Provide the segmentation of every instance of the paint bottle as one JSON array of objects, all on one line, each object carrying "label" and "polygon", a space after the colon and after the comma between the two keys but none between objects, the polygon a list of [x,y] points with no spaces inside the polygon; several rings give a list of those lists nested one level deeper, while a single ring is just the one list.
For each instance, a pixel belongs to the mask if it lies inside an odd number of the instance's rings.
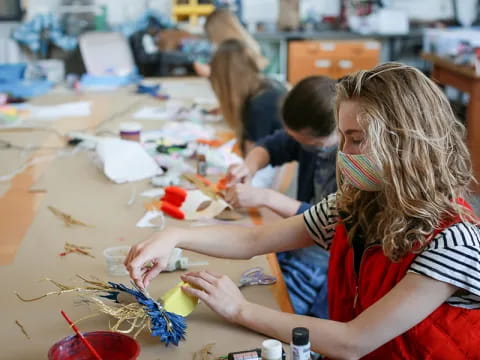
[{"label": "paint bottle", "polygon": [[291,356],[291,360],[311,360],[310,353],[309,329],[301,327],[297,327],[292,330]]},{"label": "paint bottle", "polygon": [[282,354],[283,350],[281,342],[277,340],[272,339],[268,339],[268,340],[263,341],[262,346],[261,356],[262,360],[282,360]]},{"label": "paint bottle", "polygon": [[126,122],[120,124],[120,128],[119,132],[120,136],[123,140],[128,140],[133,141],[140,142],[140,136],[142,128],[142,125],[138,123],[132,122]]},{"label": "paint bottle", "polygon": [[206,157],[204,154],[201,154],[197,155],[197,174],[204,177],[207,175],[207,166]]}]

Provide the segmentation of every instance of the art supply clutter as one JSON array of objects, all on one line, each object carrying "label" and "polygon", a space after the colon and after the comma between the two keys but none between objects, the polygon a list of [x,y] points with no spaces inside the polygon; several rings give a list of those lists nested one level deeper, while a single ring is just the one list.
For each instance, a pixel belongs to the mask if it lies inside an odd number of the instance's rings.
[{"label": "art supply clutter", "polygon": [[268,285],[276,283],[276,279],[274,276],[265,274],[263,268],[259,267],[255,267],[245,271],[241,276],[239,284],[239,289],[246,286],[259,285]]},{"label": "art supply clutter", "polygon": [[297,327],[292,330],[291,355],[291,360],[310,360],[311,358],[310,350],[309,331],[307,328],[301,327]]}]

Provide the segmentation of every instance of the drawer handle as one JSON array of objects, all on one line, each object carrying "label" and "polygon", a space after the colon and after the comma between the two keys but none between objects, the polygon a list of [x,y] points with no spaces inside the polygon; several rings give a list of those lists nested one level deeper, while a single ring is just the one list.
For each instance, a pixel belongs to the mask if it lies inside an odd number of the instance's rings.
[{"label": "drawer handle", "polygon": [[324,59],[319,59],[314,62],[315,67],[320,68],[330,68],[332,66],[331,61],[332,60]]},{"label": "drawer handle", "polygon": [[319,46],[322,51],[334,51],[336,47],[336,44],[333,42],[323,42],[325,43],[320,43]]},{"label": "drawer handle", "polygon": [[353,62],[349,60],[341,60],[338,62],[338,66],[342,69],[351,69],[353,66]]}]

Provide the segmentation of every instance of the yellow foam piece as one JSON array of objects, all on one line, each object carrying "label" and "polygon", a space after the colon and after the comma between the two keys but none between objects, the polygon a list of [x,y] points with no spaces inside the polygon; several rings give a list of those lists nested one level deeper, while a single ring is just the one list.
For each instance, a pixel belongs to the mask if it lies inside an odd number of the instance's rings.
[{"label": "yellow foam piece", "polygon": [[187,316],[194,310],[198,303],[198,298],[189,295],[182,291],[181,287],[184,286],[191,286],[191,285],[182,281],[178,283],[175,287],[166,292],[161,298],[165,309],[170,312],[183,316]]}]

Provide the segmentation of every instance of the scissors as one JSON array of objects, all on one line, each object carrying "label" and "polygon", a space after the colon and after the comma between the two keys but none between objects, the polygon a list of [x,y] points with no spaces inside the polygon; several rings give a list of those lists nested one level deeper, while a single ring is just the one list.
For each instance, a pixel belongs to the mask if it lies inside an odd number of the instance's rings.
[{"label": "scissors", "polygon": [[241,276],[240,281],[239,288],[252,285],[267,285],[276,283],[276,278],[271,275],[266,275],[262,267],[255,267],[245,271]]}]

